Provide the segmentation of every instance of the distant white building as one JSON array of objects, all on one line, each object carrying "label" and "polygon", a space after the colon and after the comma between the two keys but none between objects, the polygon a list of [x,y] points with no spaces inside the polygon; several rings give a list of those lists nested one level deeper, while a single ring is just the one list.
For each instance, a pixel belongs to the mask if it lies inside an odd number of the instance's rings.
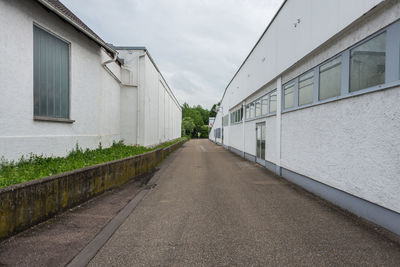
[{"label": "distant white building", "polygon": [[286,0],[226,88],[209,138],[236,153],[260,164],[322,197],[400,235],[400,37],[400,0],[302,0]]},{"label": "distant white building", "polygon": [[129,50],[119,50],[106,43],[57,0],[24,0],[16,1],[0,0],[0,78],[1,82],[0,113],[0,156],[11,161],[29,153],[59,156],[64,155],[78,145],[84,148],[96,148],[100,141],[105,148],[115,141],[125,140],[125,144],[136,144],[149,146],[180,137],[181,133],[181,107],[145,48]]}]

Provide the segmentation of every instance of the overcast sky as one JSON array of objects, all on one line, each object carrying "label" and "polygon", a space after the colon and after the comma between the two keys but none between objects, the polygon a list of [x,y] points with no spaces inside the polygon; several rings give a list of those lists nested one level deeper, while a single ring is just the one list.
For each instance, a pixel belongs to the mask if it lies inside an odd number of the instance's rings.
[{"label": "overcast sky", "polygon": [[186,102],[192,105],[200,104],[204,107],[209,108],[220,100],[225,88],[266,27],[281,4],[283,0],[119,0],[115,1],[105,0],[60,0],[105,41],[120,46],[146,46],[181,105]]}]

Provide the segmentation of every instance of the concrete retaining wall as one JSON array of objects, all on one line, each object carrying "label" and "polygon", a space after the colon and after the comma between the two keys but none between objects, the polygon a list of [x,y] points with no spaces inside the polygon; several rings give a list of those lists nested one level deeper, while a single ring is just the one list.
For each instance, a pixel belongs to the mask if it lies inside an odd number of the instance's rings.
[{"label": "concrete retaining wall", "polygon": [[181,146],[186,141],[184,140],[163,149],[159,149],[143,154],[127,158],[104,163],[32,181],[15,185],[0,189],[0,239],[5,238],[43,221],[67,209],[75,206],[105,191],[119,186],[141,175],[149,172],[155,168],[159,163],[171,153]]}]

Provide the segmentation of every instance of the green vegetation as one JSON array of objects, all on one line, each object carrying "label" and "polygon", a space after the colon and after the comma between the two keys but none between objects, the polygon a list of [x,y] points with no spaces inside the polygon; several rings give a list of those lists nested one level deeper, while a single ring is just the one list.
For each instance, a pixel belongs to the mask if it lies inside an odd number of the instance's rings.
[{"label": "green vegetation", "polygon": [[[209,117],[216,117],[216,104],[212,107],[210,111],[204,108],[200,105],[195,106],[191,107],[185,102],[182,107],[182,135],[185,136],[205,138],[208,138],[209,129],[208,124]],[[200,133],[200,136],[197,134]]]},{"label": "green vegetation", "polygon": [[122,141],[117,143],[115,141],[112,146],[108,148],[103,148],[100,142],[98,149],[89,150],[89,149],[84,150],[77,145],[75,149],[70,152],[66,157],[45,157],[31,154],[29,157],[23,157],[17,162],[1,160],[0,165],[0,188],[3,187],[28,181],[48,176],[73,170],[106,162],[124,158],[140,154],[160,148],[164,148],[185,139],[186,138],[181,138],[158,145],[157,147],[148,148],[141,146],[131,146],[125,145]]}]

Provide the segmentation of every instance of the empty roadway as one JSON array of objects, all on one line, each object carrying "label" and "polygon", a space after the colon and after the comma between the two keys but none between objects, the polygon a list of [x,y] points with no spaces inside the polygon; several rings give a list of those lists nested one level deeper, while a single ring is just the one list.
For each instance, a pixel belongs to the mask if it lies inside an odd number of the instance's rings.
[{"label": "empty roadway", "polygon": [[168,164],[164,164],[156,175],[157,186],[152,189],[92,260],[89,265],[94,266],[288,266],[378,266],[400,266],[400,247],[398,242],[380,230],[332,206],[252,162],[247,161],[235,155],[207,140],[191,140],[173,155]]}]

